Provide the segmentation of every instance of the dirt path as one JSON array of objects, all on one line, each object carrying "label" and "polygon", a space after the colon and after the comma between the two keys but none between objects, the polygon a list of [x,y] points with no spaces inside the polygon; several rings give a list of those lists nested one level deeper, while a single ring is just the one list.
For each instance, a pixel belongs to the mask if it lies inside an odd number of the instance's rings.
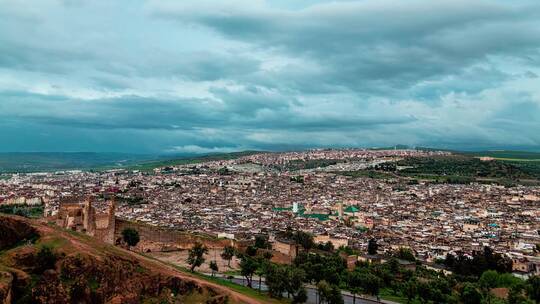
[{"label": "dirt path", "polygon": [[[248,304],[271,303],[269,302],[257,300],[223,286],[202,279],[193,275],[181,271],[163,262],[114,246],[105,244],[93,239],[89,240],[83,239],[83,236],[78,236],[62,230],[53,228],[43,224],[37,225],[33,224],[37,228],[44,237],[56,235],[66,239],[75,250],[91,255],[99,259],[103,257],[103,252],[98,248],[105,247],[104,251],[112,252],[116,251],[135,260],[137,260],[145,267],[153,271],[195,282],[199,285],[211,288],[223,294],[227,294],[233,303],[243,303]],[[95,242],[97,246],[93,247],[90,242]]]}]

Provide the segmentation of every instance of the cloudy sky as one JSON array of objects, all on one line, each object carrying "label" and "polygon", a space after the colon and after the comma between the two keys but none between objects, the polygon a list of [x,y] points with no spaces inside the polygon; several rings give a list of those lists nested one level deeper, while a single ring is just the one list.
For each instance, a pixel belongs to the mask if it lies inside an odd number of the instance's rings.
[{"label": "cloudy sky", "polygon": [[464,149],[487,149],[513,148],[540,150],[540,1],[391,0],[326,1],[304,0],[206,0],[158,1],[0,0],[0,151],[107,151],[149,153],[202,153],[251,149],[277,150],[316,147],[359,147],[401,144]]}]

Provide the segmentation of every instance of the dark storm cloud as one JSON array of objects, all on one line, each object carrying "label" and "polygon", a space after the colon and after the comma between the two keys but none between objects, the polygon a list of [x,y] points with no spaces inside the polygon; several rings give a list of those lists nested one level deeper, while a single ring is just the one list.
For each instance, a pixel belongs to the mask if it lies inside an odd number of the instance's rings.
[{"label": "dark storm cloud", "polygon": [[215,5],[213,10],[205,10],[171,1],[167,2],[155,2],[152,8],[155,15],[189,24],[198,24],[209,28],[229,38],[254,44],[261,48],[265,48],[313,60],[320,68],[319,75],[311,75],[318,85],[346,86],[350,89],[361,93],[366,91],[396,89],[406,89],[420,81],[460,73],[465,68],[477,63],[487,62],[489,56],[498,55],[524,58],[529,53],[536,54],[540,45],[540,4],[534,2],[460,1],[449,0],[433,2],[415,0],[399,2],[391,1],[347,1],[322,4],[295,11],[275,9],[263,4],[251,9],[248,1],[239,1]]},{"label": "dark storm cloud", "polygon": [[268,150],[328,146],[380,146],[398,143],[447,147],[538,147],[540,143],[539,109],[540,101],[540,5],[539,1],[386,0],[274,2],[261,0],[195,1],[71,1],[43,0],[29,5],[15,0],[0,0],[0,131],[1,150],[63,150],[209,152],[259,148]]}]

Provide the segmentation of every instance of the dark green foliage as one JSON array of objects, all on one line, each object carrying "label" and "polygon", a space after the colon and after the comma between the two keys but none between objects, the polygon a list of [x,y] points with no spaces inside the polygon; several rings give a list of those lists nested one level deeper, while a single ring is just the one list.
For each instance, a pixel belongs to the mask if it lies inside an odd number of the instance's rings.
[{"label": "dark green foliage", "polygon": [[286,274],[283,267],[275,264],[270,264],[265,271],[265,281],[268,287],[269,294],[273,297],[278,299],[282,297],[284,292],[286,291]]},{"label": "dark green foliage", "polygon": [[257,248],[264,249],[269,249],[271,248],[271,244],[268,241],[268,237],[264,235],[257,235],[255,238],[255,242],[254,246]]},{"label": "dark green foliage", "polygon": [[411,249],[402,247],[396,252],[395,257],[398,257],[396,258],[404,260],[408,261],[412,261],[412,262],[416,261],[414,254]]},{"label": "dark green foliage", "polygon": [[308,300],[308,297],[306,289],[303,287],[298,290],[298,292],[293,296],[293,300],[292,302],[293,304],[304,303]]},{"label": "dark green foliage", "polygon": [[328,251],[328,252],[332,252],[334,249],[333,243],[332,243],[329,241],[325,243],[321,243],[317,244],[316,248],[319,250]]},{"label": "dark green foliage", "polygon": [[214,273],[218,271],[219,271],[218,265],[217,265],[216,261],[211,261],[209,265],[209,267],[212,271],[212,276],[214,276]]},{"label": "dark green foliage", "polygon": [[355,171],[337,171],[332,173],[347,176],[354,178],[363,178],[382,179],[386,179],[395,178],[395,176],[391,173],[386,172],[382,171],[370,170],[359,170]]},{"label": "dark green foliage", "polygon": [[249,256],[253,257],[257,255],[257,247],[253,246],[248,246],[246,249],[246,254]]},{"label": "dark green foliage", "polygon": [[327,282],[323,280],[324,281],[320,281],[317,285],[317,288],[321,302],[321,303],[336,304],[341,304],[343,303],[343,299],[341,293],[341,292],[338,286],[330,284]]},{"label": "dark green foliage", "polygon": [[348,286],[352,289],[361,291],[364,293],[372,295],[378,295],[380,289],[382,285],[382,280],[377,276],[371,273],[365,269],[354,271],[349,275]]},{"label": "dark green foliage", "polygon": [[377,254],[378,247],[377,240],[373,238],[368,241],[368,254],[373,255]]},{"label": "dark green foliage", "polygon": [[283,170],[294,171],[306,169],[313,169],[326,167],[337,164],[337,163],[344,162],[344,160],[321,159],[315,159],[311,160],[294,160],[278,168],[278,169]]},{"label": "dark green foliage", "polygon": [[202,244],[197,242],[189,251],[187,262],[190,266],[191,273],[192,271],[193,273],[195,268],[201,266],[204,262],[205,261],[204,254],[208,253],[208,248]]},{"label": "dark green foliage", "polygon": [[460,296],[461,301],[465,304],[480,304],[482,300],[482,296],[478,289],[477,285],[473,283],[466,282],[463,286],[461,291]]},{"label": "dark green foliage", "polygon": [[[348,246],[343,246],[342,244],[337,250],[338,253],[344,253],[348,255],[352,255],[356,254],[355,250]],[[333,248],[333,245],[332,246]]]},{"label": "dark green foliage", "polygon": [[346,275],[346,261],[337,254],[326,256],[315,254],[310,254],[303,252],[296,257],[294,261],[294,265],[302,269],[306,275],[306,281],[316,283],[322,280],[325,280],[330,283],[338,285]]},{"label": "dark green foliage", "polygon": [[36,255],[35,266],[36,264],[35,273],[40,274],[49,269],[55,269],[55,265],[57,260],[57,255],[53,250],[53,249],[47,246],[42,246]]},{"label": "dark green foliage", "polygon": [[304,250],[308,251],[314,246],[313,235],[310,234],[306,232],[301,231],[297,231],[294,235],[294,239],[297,244],[301,246]]},{"label": "dark green foliage", "polygon": [[133,247],[131,246],[136,246],[140,240],[140,237],[138,231],[134,229],[130,228],[127,228],[122,231],[122,236],[125,243],[129,245],[127,246]]},{"label": "dark green foliage", "polygon": [[269,289],[269,293],[272,297],[281,298],[284,293],[291,295],[298,302],[305,296],[305,290],[302,283],[305,281],[305,274],[303,270],[292,266],[284,265],[269,264],[265,271],[266,283]]},{"label": "dark green foliage", "polygon": [[0,213],[10,214],[17,215],[29,218],[38,218],[43,216],[44,209],[43,206],[32,206],[24,204],[19,204],[15,205],[0,205]]},{"label": "dark green foliage", "polygon": [[526,283],[526,287],[527,295],[533,300],[537,302],[535,303],[540,303],[540,276],[536,276],[529,278]]},{"label": "dark green foliage", "polygon": [[230,267],[230,263],[235,254],[235,250],[234,247],[230,246],[225,246],[221,254],[221,256],[223,259],[228,261],[228,267]]},{"label": "dark green foliage", "polygon": [[512,268],[512,261],[508,258],[498,253],[494,253],[492,249],[486,246],[483,251],[474,252],[472,260],[460,252],[455,256],[450,254],[446,256],[445,265],[457,274],[465,276],[474,276],[478,277],[488,270],[495,270],[501,273],[511,272]]},{"label": "dark green foliage", "polygon": [[507,178],[511,179],[530,178],[535,178],[533,176],[510,163],[499,161],[482,161],[477,158],[456,155],[456,156],[420,157],[414,157],[406,158],[398,162],[397,165],[411,167],[400,171],[400,175],[417,176],[427,175],[441,176],[464,177],[491,178]]},{"label": "dark green foliage", "polygon": [[240,262],[241,274],[246,278],[248,287],[252,287],[252,279],[253,275],[257,270],[259,266],[259,265],[256,259],[252,257],[247,255],[243,255]]},{"label": "dark green foliage", "polygon": [[512,286],[509,291],[508,299],[508,303],[511,304],[520,304],[527,303],[527,299],[525,291],[526,284],[522,280],[520,283]]},{"label": "dark green foliage", "polygon": [[226,167],[223,167],[219,169],[218,172],[219,175],[231,175],[231,171]]}]

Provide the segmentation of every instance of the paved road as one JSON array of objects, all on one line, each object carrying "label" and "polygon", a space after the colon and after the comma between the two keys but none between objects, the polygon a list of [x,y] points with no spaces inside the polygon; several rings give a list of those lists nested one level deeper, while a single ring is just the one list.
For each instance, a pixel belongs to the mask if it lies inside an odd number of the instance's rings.
[{"label": "paved road", "polygon": [[[372,300],[365,298],[365,296],[362,297],[356,296],[356,299],[350,294],[347,292],[342,292],[343,299],[345,304],[375,304],[379,303],[390,304],[398,304],[390,301],[382,300],[378,301],[375,299]],[[311,286],[306,286],[308,298],[307,304],[318,304],[318,296],[315,288]],[[236,276],[230,280],[235,283],[240,285],[247,286],[247,282],[244,278],[239,276]],[[259,283],[258,278],[254,278],[252,284],[252,289],[259,289]],[[260,290],[264,291],[268,290],[263,278],[260,288]],[[226,278],[226,276],[221,276],[222,278]]]}]

